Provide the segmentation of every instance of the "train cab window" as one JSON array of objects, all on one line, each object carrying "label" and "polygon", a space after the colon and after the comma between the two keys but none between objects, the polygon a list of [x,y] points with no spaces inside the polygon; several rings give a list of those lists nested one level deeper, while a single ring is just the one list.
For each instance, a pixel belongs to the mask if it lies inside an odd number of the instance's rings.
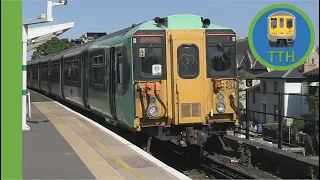
[{"label": "train cab window", "polygon": [[[229,70],[231,67],[231,59],[230,54],[231,48],[227,46],[217,46],[219,45],[215,46],[208,47],[208,62],[207,64],[209,68],[209,74],[214,74],[214,70],[216,72],[225,71]],[[211,70],[210,68],[211,66]]]},{"label": "train cab window", "polygon": [[280,28],[284,28],[284,18],[280,18]]},{"label": "train cab window", "polygon": [[289,28],[289,29],[293,27],[293,19],[287,19],[287,28]]},{"label": "train cab window", "polygon": [[104,64],[104,60],[103,56],[95,56],[97,57],[93,57],[92,62],[92,83],[98,85],[102,85],[103,83],[103,72]]},{"label": "train cab window", "polygon": [[186,79],[191,79],[196,78],[199,74],[199,50],[197,46],[192,44],[185,44],[178,47],[178,53],[177,51],[178,57],[178,74],[181,78]]},{"label": "train cab window", "polygon": [[273,28],[277,28],[277,18],[271,18],[271,27]]},{"label": "train cab window", "polygon": [[153,45],[148,46],[150,47],[144,48],[138,48],[139,51],[138,54],[139,59],[140,63],[140,75],[143,77],[160,77],[163,75],[160,73],[158,73],[154,71],[153,67],[154,65],[158,65],[162,66],[164,62],[163,61],[163,51],[162,47],[153,47]]}]

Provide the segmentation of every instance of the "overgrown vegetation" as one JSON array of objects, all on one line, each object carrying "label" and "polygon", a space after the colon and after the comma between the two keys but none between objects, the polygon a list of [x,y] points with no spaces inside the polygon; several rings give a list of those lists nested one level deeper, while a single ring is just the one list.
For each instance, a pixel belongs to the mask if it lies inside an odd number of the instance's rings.
[{"label": "overgrown vegetation", "polygon": [[52,54],[57,53],[70,48],[74,46],[76,44],[71,42],[66,38],[61,39],[57,38],[54,38],[42,44],[35,49],[37,50],[33,52],[31,59],[34,59]]},{"label": "overgrown vegetation", "polygon": [[315,169],[311,167],[310,168],[310,178],[313,180],[317,179],[315,173]]},{"label": "overgrown vegetation", "polygon": [[[311,92],[309,93],[313,95],[309,96],[308,95],[308,100],[310,111],[311,118],[312,117],[319,117],[319,87],[315,87],[315,88],[310,90]],[[306,122],[306,127],[310,132],[311,134],[319,136],[319,124],[314,122]]]},{"label": "overgrown vegetation", "polygon": [[305,124],[304,117],[300,116],[297,116],[299,117],[295,117],[297,118],[293,120],[292,128],[293,132],[299,132],[304,130],[305,126],[306,122]]},{"label": "overgrown vegetation", "polygon": [[243,147],[242,143],[241,145],[240,143],[238,150],[239,155],[240,153],[240,157],[239,161],[240,163],[249,167],[252,167],[251,158],[251,152],[248,147]]}]

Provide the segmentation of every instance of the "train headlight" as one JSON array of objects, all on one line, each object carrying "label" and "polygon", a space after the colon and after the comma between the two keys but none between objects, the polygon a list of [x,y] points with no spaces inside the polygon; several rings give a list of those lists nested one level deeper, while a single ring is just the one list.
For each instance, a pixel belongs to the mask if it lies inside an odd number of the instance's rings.
[{"label": "train headlight", "polygon": [[158,115],[158,111],[159,111],[157,106],[155,105],[151,105],[147,108],[147,112],[148,116],[152,117],[156,117]]},{"label": "train headlight", "polygon": [[216,108],[216,110],[220,113],[222,113],[226,111],[226,105],[223,103],[217,103]]},{"label": "train headlight", "polygon": [[222,101],[224,99],[224,95],[222,94],[218,94],[217,98],[218,98],[219,101]]}]

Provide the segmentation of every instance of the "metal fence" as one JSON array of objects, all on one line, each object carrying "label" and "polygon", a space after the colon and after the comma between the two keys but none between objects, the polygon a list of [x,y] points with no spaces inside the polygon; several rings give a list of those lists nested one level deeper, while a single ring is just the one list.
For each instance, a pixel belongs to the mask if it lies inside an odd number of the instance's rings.
[{"label": "metal fence", "polygon": [[[254,125],[262,125],[263,123],[263,128],[260,126],[265,132],[267,126],[272,124],[276,126],[276,135],[275,139],[278,143],[278,148],[282,149],[283,141],[294,142],[293,138],[291,136],[292,130],[296,130],[299,125],[306,128],[314,133],[319,131],[319,123],[317,115],[312,116],[312,110],[319,110],[319,103],[318,94],[313,95],[297,93],[270,92],[251,89],[244,90],[239,90],[239,111],[240,109],[239,119],[240,123],[245,123],[245,127],[242,128],[246,130],[246,139],[249,139],[250,131],[250,123]],[[284,130],[289,131],[287,139],[283,137]],[[260,132],[255,131],[256,134]],[[245,107],[241,106],[242,103]]]}]

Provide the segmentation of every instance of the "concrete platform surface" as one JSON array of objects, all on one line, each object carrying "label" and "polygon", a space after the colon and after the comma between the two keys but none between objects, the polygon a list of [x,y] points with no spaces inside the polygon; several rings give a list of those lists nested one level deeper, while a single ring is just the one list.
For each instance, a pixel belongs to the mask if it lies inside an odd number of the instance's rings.
[{"label": "concrete platform surface", "polygon": [[[40,123],[35,123],[27,122],[31,129],[31,131],[23,133],[23,162],[23,179],[110,179],[114,180],[119,179],[191,179],[186,176],[161,162],[129,142],[98,124],[58,103],[54,101],[50,101],[40,98],[34,97],[37,102],[32,102],[32,117],[31,121],[37,121]],[[33,93],[33,96],[39,96],[41,95]]]},{"label": "concrete platform surface", "polygon": [[60,134],[56,129],[40,111],[32,104],[32,118],[27,118],[27,123],[32,130],[23,132],[23,179],[95,179],[95,178],[68,143]]}]

